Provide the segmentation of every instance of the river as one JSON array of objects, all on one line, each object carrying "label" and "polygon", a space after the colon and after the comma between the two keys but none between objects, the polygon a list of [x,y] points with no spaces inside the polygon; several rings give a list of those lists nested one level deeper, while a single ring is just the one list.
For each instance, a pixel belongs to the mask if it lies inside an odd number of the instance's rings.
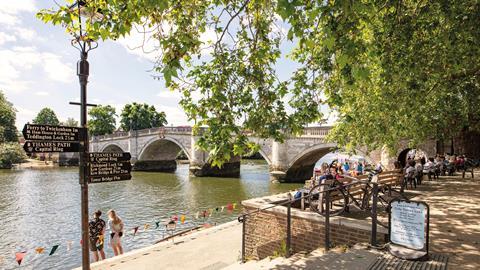
[{"label": "river", "polygon": [[[110,209],[115,209],[125,222],[126,232],[123,240],[124,250],[128,251],[153,244],[164,236],[163,227],[156,229],[155,221],[163,221],[174,215],[185,215],[186,219],[185,224],[178,224],[177,230],[206,222],[212,224],[235,220],[240,210],[238,206],[231,214],[226,210],[219,212],[214,211],[213,215],[205,219],[195,219],[196,212],[219,207],[246,199],[286,191],[299,187],[299,184],[273,184],[269,182],[268,165],[263,161],[246,160],[242,162],[240,178],[198,178],[189,176],[187,164],[180,164],[174,174],[133,172],[133,179],[129,181],[93,184],[89,186],[90,213],[99,208],[105,213]],[[81,265],[80,226],[80,187],[78,183],[78,168],[56,168],[54,169],[32,169],[0,170],[0,269],[19,269],[14,252],[28,251],[21,265],[20,269],[70,269]],[[39,247],[45,248],[44,254],[36,254],[35,249]],[[51,257],[49,253],[54,245],[60,245]],[[106,245],[107,258],[113,256],[111,249]],[[140,227],[139,232],[133,237],[133,229],[136,225]],[[144,231],[144,224],[149,224],[150,228]]]}]

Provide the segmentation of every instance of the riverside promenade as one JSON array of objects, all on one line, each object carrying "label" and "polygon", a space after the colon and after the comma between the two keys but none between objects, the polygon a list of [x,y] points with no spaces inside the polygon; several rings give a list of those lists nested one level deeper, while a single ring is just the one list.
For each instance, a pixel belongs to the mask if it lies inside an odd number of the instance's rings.
[{"label": "riverside promenade", "polygon": [[[259,262],[252,261],[246,264],[239,264],[241,244],[241,224],[236,221],[232,221],[218,226],[206,229],[187,235],[175,238],[174,243],[169,241],[129,252],[123,255],[92,264],[92,269],[133,269],[137,270],[158,269],[195,269],[210,270],[227,268],[228,269],[349,269],[366,270],[380,253],[373,251],[366,251],[355,249],[349,249],[343,254],[334,251],[326,254],[320,249],[313,252],[306,257],[295,255],[290,259],[278,258],[271,262],[267,259]],[[426,201],[430,207],[430,253],[448,255],[448,269],[480,269],[480,180],[478,176],[480,171],[476,170],[475,174],[477,178],[472,179],[468,174],[464,180],[459,176],[445,176],[433,181],[424,180],[423,184],[414,190],[407,190],[407,195],[413,200]]]},{"label": "riverside promenade", "polygon": [[149,247],[131,251],[120,256],[107,259],[91,265],[91,270],[118,269],[152,270],[154,269],[191,269],[214,270],[224,268],[239,261],[241,254],[241,233],[242,225],[237,221],[233,221],[183,236],[175,237],[173,241],[170,240],[153,245]]}]

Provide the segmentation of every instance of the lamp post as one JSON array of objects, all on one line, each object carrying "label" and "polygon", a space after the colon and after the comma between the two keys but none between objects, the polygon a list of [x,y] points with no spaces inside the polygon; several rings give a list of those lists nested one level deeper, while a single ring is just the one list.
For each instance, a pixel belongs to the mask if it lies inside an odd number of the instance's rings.
[{"label": "lamp post", "polygon": [[[80,59],[77,63],[77,74],[79,78],[80,88],[80,126],[86,131],[87,125],[87,86],[89,73],[88,52],[98,47],[98,44],[94,41],[89,39],[82,26],[82,16],[89,15],[90,20],[102,18],[101,14],[86,14],[85,11],[86,1],[78,1],[68,8],[73,12],[78,11],[78,15],[79,31],[78,36],[75,32],[75,37],[71,42],[72,46],[79,50],[80,54]],[[89,215],[88,202],[88,185],[86,159],[89,148],[89,143],[88,132],[84,132],[80,142],[81,147],[79,154],[79,181],[81,189],[81,223],[82,247],[82,270],[90,270],[89,247],[89,228],[88,219]]]}]

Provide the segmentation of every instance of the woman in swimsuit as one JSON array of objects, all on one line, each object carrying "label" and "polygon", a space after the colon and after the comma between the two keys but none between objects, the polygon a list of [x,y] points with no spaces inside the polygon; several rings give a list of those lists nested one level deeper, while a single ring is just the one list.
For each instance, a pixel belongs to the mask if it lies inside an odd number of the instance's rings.
[{"label": "woman in swimsuit", "polygon": [[124,224],[123,222],[113,209],[108,212],[109,219],[108,224],[108,225],[110,232],[110,242],[115,256],[123,254],[123,249],[121,243],[121,238],[123,235]]}]

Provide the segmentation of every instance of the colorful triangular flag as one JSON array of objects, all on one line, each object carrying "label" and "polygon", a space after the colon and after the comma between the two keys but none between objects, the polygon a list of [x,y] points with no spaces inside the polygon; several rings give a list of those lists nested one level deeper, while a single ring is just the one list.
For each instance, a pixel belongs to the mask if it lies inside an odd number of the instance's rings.
[{"label": "colorful triangular flag", "polygon": [[233,209],[237,209],[236,208],[237,203],[233,203]]},{"label": "colorful triangular flag", "polygon": [[199,212],[197,210],[195,217],[197,220],[199,217]]},{"label": "colorful triangular flag", "polygon": [[44,253],[45,248],[41,247],[37,247],[36,249],[35,247],[35,251],[37,254],[41,254]]},{"label": "colorful triangular flag", "polygon": [[219,212],[219,207],[216,207],[215,210],[217,212]]},{"label": "colorful triangular flag", "polygon": [[209,210],[209,216],[210,218],[213,214],[213,209],[209,209],[208,212]]},{"label": "colorful triangular flag", "polygon": [[150,224],[144,224],[144,231],[148,230],[150,228]]},{"label": "colorful triangular flag", "polygon": [[49,254],[49,256],[53,255],[56,251],[58,249],[59,245],[54,245],[51,250]]},{"label": "colorful triangular flag", "polygon": [[16,260],[19,266],[20,264],[21,266],[21,263],[25,256],[27,252],[28,251],[24,251],[22,252],[16,252],[15,255]]},{"label": "colorful triangular flag", "polygon": [[186,219],[185,215],[181,215],[180,220],[182,225],[183,224],[185,223],[185,219]]},{"label": "colorful triangular flag", "polygon": [[156,225],[156,229],[158,229],[160,225],[160,221],[155,222]]},{"label": "colorful triangular flag", "polygon": [[221,212],[223,212],[225,207],[226,206],[222,206],[221,208]]},{"label": "colorful triangular flag", "polygon": [[227,209],[229,212],[233,211],[233,204],[229,203],[227,205]]},{"label": "colorful triangular flag", "polygon": [[133,236],[135,236],[139,228],[139,226],[135,227],[134,227],[133,231],[134,230]]}]

